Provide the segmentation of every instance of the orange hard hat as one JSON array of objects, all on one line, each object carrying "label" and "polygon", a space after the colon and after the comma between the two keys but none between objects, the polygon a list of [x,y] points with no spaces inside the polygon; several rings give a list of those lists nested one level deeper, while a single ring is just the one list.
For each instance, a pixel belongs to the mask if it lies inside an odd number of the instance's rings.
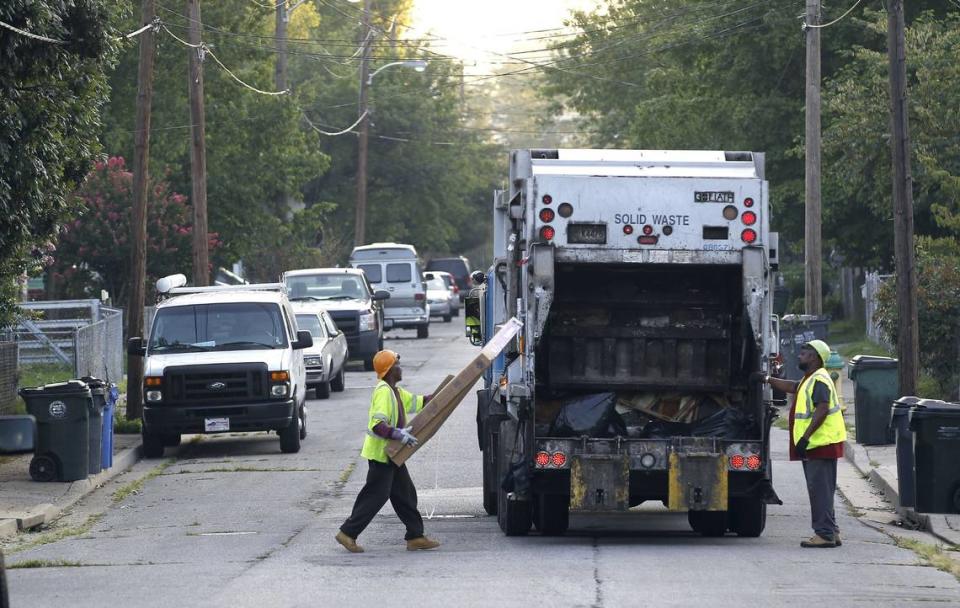
[{"label": "orange hard hat", "polygon": [[394,351],[388,350],[382,350],[375,354],[373,358],[373,366],[379,380],[382,379],[386,374],[400,359],[400,355]]}]

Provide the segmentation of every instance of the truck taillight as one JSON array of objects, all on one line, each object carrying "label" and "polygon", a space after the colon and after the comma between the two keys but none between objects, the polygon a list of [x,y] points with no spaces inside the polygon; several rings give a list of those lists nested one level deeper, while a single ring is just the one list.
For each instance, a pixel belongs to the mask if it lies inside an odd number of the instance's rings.
[{"label": "truck taillight", "polygon": [[740,454],[735,454],[729,458],[730,467],[734,469],[742,469],[745,464],[745,457]]},{"label": "truck taillight", "polygon": [[757,470],[761,468],[762,461],[759,455],[753,454],[748,456],[746,460],[746,465],[748,469],[753,470]]},{"label": "truck taillight", "polygon": [[547,467],[551,459],[550,454],[544,451],[536,453],[535,459],[535,463],[538,468],[543,468]]},{"label": "truck taillight", "polygon": [[555,229],[551,226],[544,226],[540,231],[540,235],[541,239],[546,240],[552,240],[555,236]]},{"label": "truck taillight", "polygon": [[659,241],[657,236],[646,235],[648,236],[639,236],[637,240],[639,244],[644,245],[655,245]]},{"label": "truck taillight", "polygon": [[751,244],[756,241],[757,237],[757,233],[752,229],[747,228],[743,230],[741,234],[742,241],[748,244]]},{"label": "truck taillight", "polygon": [[546,194],[542,196],[542,200],[543,204],[548,205],[550,205],[553,201],[552,196],[548,194]]},{"label": "truck taillight", "polygon": [[424,301],[426,296],[425,293],[415,293],[414,296],[415,301]]},{"label": "truck taillight", "polygon": [[552,222],[555,218],[555,213],[552,209],[544,208],[539,213],[539,217],[542,222],[547,223]]},{"label": "truck taillight", "polygon": [[741,216],[742,221],[745,225],[750,226],[756,223],[757,217],[756,213],[749,211],[745,211]]},{"label": "truck taillight", "polygon": [[644,225],[642,229],[643,234],[648,236],[652,234],[653,232],[653,227],[650,225]]},{"label": "truck taillight", "polygon": [[743,201],[743,205],[748,208],[752,207],[754,205],[754,201],[752,198],[748,197]]},{"label": "truck taillight", "polygon": [[625,224],[622,229],[624,234],[626,235],[630,235],[634,232],[633,226],[629,224]]},{"label": "truck taillight", "polygon": [[551,460],[553,466],[559,468],[565,465],[567,460],[566,455],[562,452],[557,452],[552,455]]}]

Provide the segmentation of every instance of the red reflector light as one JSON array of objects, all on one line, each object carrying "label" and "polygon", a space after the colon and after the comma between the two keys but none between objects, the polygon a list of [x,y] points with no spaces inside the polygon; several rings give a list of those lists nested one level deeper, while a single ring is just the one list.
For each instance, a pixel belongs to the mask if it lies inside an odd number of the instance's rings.
[{"label": "red reflector light", "polygon": [[546,208],[539,211],[539,217],[542,222],[548,223],[553,221],[555,217],[555,213],[552,209]]},{"label": "red reflector light", "polygon": [[648,236],[652,234],[653,232],[653,227],[650,225],[645,225],[642,229],[643,234]]},{"label": "red reflector light", "polygon": [[536,454],[535,459],[535,463],[538,468],[543,468],[549,465],[551,459],[550,454],[544,451],[541,451]]},{"label": "red reflector light", "polygon": [[561,467],[565,465],[567,459],[565,454],[561,452],[557,452],[552,455],[552,462],[553,466],[557,467]]},{"label": "red reflector light", "polygon": [[762,462],[760,456],[755,454],[753,454],[746,458],[746,465],[748,469],[753,470],[758,470],[760,467]]},{"label": "red reflector light", "polygon": [[653,245],[657,244],[658,240],[658,236],[641,236],[637,239],[639,244],[644,245]]},{"label": "red reflector light", "polygon": [[547,205],[551,204],[553,200],[551,195],[547,194],[543,195],[542,200],[543,204]]},{"label": "red reflector light", "polygon": [[629,224],[627,224],[623,226],[623,233],[626,235],[631,235],[633,232],[633,226]]},{"label": "red reflector light", "polygon": [[742,222],[746,225],[752,225],[756,223],[757,217],[756,213],[749,211],[745,211],[741,216]]},{"label": "red reflector light", "polygon": [[748,228],[742,231],[741,236],[742,241],[748,244],[755,242],[757,238],[757,233],[753,230]]},{"label": "red reflector light", "polygon": [[555,236],[555,229],[550,226],[544,226],[540,231],[540,235],[541,239],[548,240],[552,240]]},{"label": "red reflector light", "polygon": [[743,455],[737,454],[730,457],[730,466],[735,469],[742,469],[745,464],[745,459]]},{"label": "red reflector light", "polygon": [[744,200],[743,205],[748,208],[753,206],[754,205],[754,201],[753,199],[748,197]]}]

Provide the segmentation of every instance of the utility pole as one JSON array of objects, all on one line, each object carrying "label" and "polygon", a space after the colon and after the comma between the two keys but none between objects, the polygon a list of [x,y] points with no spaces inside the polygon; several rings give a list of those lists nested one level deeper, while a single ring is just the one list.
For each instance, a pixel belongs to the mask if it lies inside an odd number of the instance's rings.
[{"label": "utility pole", "polygon": [[918,340],[918,316],[916,302],[916,271],[914,261],[914,233],[912,183],[905,64],[905,26],[903,4],[902,0],[888,0],[888,45],[891,127],[891,148],[893,171],[893,190],[895,245],[896,292],[898,311],[897,349],[900,395],[916,395],[919,353]]},{"label": "utility pole", "polygon": [[277,54],[275,66],[275,81],[277,90],[282,91],[287,89],[288,38],[287,30],[289,21],[288,0],[278,0],[276,7],[276,16],[275,35],[277,47]]},{"label": "utility pole", "polygon": [[360,74],[359,105],[358,109],[360,117],[359,129],[356,198],[354,246],[361,246],[365,244],[365,228],[367,193],[367,167],[369,124],[369,119],[367,115],[371,25],[371,0],[364,0],[362,38],[362,54]]},{"label": "utility pole", "polygon": [[[805,173],[805,312],[812,315],[822,315],[822,256],[821,233],[821,48],[820,27],[806,27],[806,48]],[[820,24],[821,0],[806,0],[806,24],[815,26]]]},{"label": "utility pole", "polygon": [[[147,192],[149,177],[149,151],[155,54],[155,33],[151,28],[140,36],[133,178],[134,196],[131,223],[131,291],[127,305],[128,337],[144,336],[145,271],[147,228]],[[128,373],[126,419],[130,420],[139,419],[142,413],[143,361],[141,355],[128,355],[127,369]],[[156,15],[154,0],[141,0],[142,21],[144,25],[154,23]]]},{"label": "utility pole", "polygon": [[186,0],[187,14],[189,18],[189,43],[194,46],[189,49],[188,84],[191,121],[191,164],[193,219],[192,257],[193,261],[193,285],[198,286],[209,286],[209,271],[206,186],[205,120],[202,65],[204,50],[201,46],[201,29],[200,0]]}]

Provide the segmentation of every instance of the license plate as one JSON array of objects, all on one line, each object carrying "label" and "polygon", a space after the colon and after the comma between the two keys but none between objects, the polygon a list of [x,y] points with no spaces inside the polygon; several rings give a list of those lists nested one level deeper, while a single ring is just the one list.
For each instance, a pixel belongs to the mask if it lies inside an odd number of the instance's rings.
[{"label": "license plate", "polygon": [[204,428],[205,432],[209,433],[230,431],[230,421],[228,417],[223,417],[221,418],[205,418],[204,423]]},{"label": "license plate", "polygon": [[605,224],[569,224],[567,228],[567,242],[573,244],[606,244],[607,240],[607,229]]}]

